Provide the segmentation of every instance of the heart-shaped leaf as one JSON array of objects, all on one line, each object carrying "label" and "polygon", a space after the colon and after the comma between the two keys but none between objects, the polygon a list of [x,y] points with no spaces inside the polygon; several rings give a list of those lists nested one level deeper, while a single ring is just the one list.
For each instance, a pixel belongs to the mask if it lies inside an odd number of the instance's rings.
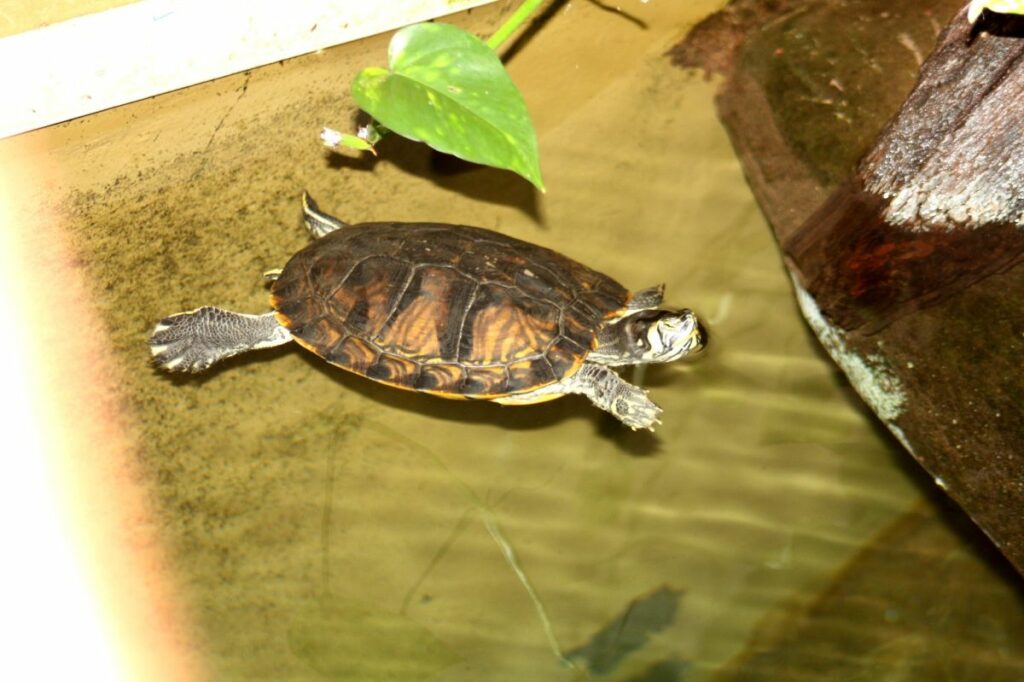
[{"label": "heart-shaped leaf", "polygon": [[476,37],[454,26],[438,23],[410,25],[396,33],[389,46],[389,69],[374,67],[364,69],[353,81],[352,93],[359,106],[390,130],[408,138],[426,143],[434,149],[474,162],[515,171],[543,191],[535,133],[523,98],[493,51]]}]

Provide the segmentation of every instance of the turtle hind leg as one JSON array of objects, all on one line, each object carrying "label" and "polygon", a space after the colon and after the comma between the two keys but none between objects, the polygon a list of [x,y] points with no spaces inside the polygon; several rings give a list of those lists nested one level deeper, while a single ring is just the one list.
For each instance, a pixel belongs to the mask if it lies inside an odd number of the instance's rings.
[{"label": "turtle hind leg", "polygon": [[304,224],[312,237],[318,239],[330,233],[348,226],[344,222],[321,211],[317,204],[307,192],[303,192],[302,199]]},{"label": "turtle hind leg", "polygon": [[203,307],[193,311],[173,315],[162,320],[156,325],[150,337],[149,343],[154,363],[166,371],[199,373],[205,370],[218,361],[251,350],[276,346],[290,341],[292,337],[289,331],[278,323],[273,312],[260,315],[240,314],[214,307]]}]

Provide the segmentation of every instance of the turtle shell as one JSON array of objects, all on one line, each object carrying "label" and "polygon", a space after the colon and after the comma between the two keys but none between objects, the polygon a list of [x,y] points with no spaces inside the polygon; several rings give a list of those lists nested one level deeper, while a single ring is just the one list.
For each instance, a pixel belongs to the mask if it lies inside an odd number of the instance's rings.
[{"label": "turtle shell", "polygon": [[574,374],[596,343],[596,332],[604,320],[622,311],[630,294],[618,282],[551,250],[481,228],[431,223],[365,223],[333,231],[293,255],[272,287],[272,303],[280,323],[288,328],[297,342],[337,366],[389,385],[451,397],[492,399],[531,391]]}]

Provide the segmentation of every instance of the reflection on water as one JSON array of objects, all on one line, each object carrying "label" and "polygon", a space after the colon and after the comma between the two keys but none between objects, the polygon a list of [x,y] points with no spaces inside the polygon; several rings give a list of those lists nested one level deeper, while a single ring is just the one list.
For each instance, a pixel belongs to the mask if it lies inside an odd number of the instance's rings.
[{"label": "reflection on water", "polygon": [[[179,592],[213,680],[571,680],[794,679],[833,668],[837,679],[926,679],[971,668],[1000,674],[1021,664],[1020,596],[1009,579],[928,505],[909,460],[874,425],[812,340],[800,318],[775,248],[712,109],[713,84],[669,66],[662,53],[716,3],[651,2],[630,8],[646,29],[586,3],[568,3],[510,66],[536,117],[549,192],[541,198],[514,176],[482,169],[432,176],[429,153],[392,139],[380,162],[323,159],[315,132],[338,117],[340,83],[370,59],[347,47],[255,71],[191,101],[189,93],[169,96],[210,126],[209,139],[192,154],[154,148],[152,161],[96,192],[79,192],[66,203],[70,229],[88,266],[128,382],[124,389]],[[260,272],[278,266],[306,240],[298,221],[298,195],[305,187],[345,220],[433,220],[478,224],[555,248],[638,289],[665,281],[668,304],[690,306],[710,320],[714,344],[694,364],[649,367],[642,379],[666,414],[656,435],[630,433],[578,397],[519,408],[447,401],[390,389],[344,373],[291,346],[238,359],[200,379],[170,379],[147,367],[146,331],[166,313],[209,303],[254,312],[267,306]],[[128,124],[112,150],[156,142]],[[933,618],[936,592],[945,592],[952,606]],[[959,594],[976,596],[986,613],[972,613]],[[493,8],[476,13],[473,21],[496,23]],[[385,39],[369,42],[381,54]]]}]

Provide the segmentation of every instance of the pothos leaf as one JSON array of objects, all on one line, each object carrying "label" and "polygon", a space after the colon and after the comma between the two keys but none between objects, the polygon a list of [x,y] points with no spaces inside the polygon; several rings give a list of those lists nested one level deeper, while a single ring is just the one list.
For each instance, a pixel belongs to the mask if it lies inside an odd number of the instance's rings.
[{"label": "pothos leaf", "polygon": [[390,130],[408,138],[426,143],[434,149],[474,162],[515,171],[543,191],[535,132],[523,98],[494,52],[476,37],[454,26],[438,23],[410,25],[396,33],[389,46],[389,68],[369,67],[358,74],[352,85],[353,96],[361,108]]}]

